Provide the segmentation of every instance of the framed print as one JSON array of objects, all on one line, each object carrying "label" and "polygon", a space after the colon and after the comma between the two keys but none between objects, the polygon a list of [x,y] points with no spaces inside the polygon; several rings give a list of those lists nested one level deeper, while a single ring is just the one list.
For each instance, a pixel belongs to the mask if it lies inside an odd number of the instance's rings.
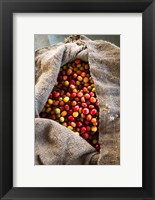
[{"label": "framed print", "polygon": [[69,198],[76,199],[83,199],[87,198],[96,199],[154,199],[154,134],[153,130],[154,96],[153,84],[154,72],[154,59],[153,55],[154,49],[154,0],[126,1],[76,1],[72,2],[68,1],[34,0],[30,2],[26,0],[1,1],[1,54],[1,73],[1,104],[1,177],[1,199],[65,199]]}]

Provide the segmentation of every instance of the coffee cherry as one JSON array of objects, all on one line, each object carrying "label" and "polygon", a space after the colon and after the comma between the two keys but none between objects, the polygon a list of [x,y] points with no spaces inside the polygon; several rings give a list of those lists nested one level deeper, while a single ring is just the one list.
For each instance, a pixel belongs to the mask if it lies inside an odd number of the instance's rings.
[{"label": "coffee cherry", "polygon": [[80,85],[80,81],[76,81],[76,85],[79,86]]},{"label": "coffee cherry", "polygon": [[63,77],[64,82],[65,81],[66,81],[68,77],[65,75]]},{"label": "coffee cherry", "polygon": [[89,109],[88,108],[84,108],[83,110],[82,108],[82,113],[85,114],[85,115],[89,113]]},{"label": "coffee cherry", "polygon": [[66,110],[65,112],[64,110],[61,114],[62,117],[65,117],[67,114]]},{"label": "coffee cherry", "polygon": [[53,104],[53,100],[52,99],[48,99],[48,104],[52,105]]},{"label": "coffee cherry", "polygon": [[73,130],[73,127],[71,126],[66,127],[71,130]]},{"label": "coffee cherry", "polygon": [[69,81],[66,80],[64,83],[64,84],[66,87],[69,86]]},{"label": "coffee cherry", "polygon": [[63,122],[62,125],[66,127],[67,127],[67,123],[65,122]]},{"label": "coffee cherry", "polygon": [[50,113],[51,112],[51,108],[50,107],[46,109],[46,113]]},{"label": "coffee cherry", "polygon": [[90,97],[90,95],[88,93],[83,96],[87,99],[91,98]]},{"label": "coffee cherry", "polygon": [[84,73],[83,71],[81,74],[82,77],[85,77],[86,75],[85,71]]},{"label": "coffee cherry", "polygon": [[96,132],[97,131],[97,127],[96,126],[92,126],[91,129],[92,132]]},{"label": "coffee cherry", "polygon": [[66,104],[69,100],[69,97],[66,96],[63,100]]},{"label": "coffee cherry", "polygon": [[83,126],[82,125],[82,124],[79,120],[77,123],[78,128],[79,127]]},{"label": "coffee cherry", "polygon": [[94,92],[90,92],[89,95],[92,97],[94,97]]},{"label": "coffee cherry", "polygon": [[[85,114],[81,113],[81,118],[85,118],[87,116]],[[82,119],[79,120],[84,121]]]},{"label": "coffee cherry", "polygon": [[80,61],[82,60],[79,59],[75,60],[75,62],[76,64],[80,64],[82,62]]},{"label": "coffee cherry", "polygon": [[86,129],[88,133],[91,129],[90,126],[87,126]]},{"label": "coffee cherry", "polygon": [[64,122],[65,118],[64,120],[64,117],[60,117],[60,119],[59,119],[61,123]]},{"label": "coffee cherry", "polygon": [[70,122],[74,121],[74,117],[70,115],[68,118],[68,119]]},{"label": "coffee cherry", "polygon": [[[74,73],[73,76],[74,79],[76,79],[78,75],[76,74],[78,73]],[[73,84],[73,83],[72,82],[72,84]],[[74,85],[75,85],[75,84],[74,83]]]},{"label": "coffee cherry", "polygon": [[101,145],[97,144],[95,146],[96,151],[99,151],[100,150],[100,146]]},{"label": "coffee cherry", "polygon": [[94,145],[97,144],[97,140],[95,139],[94,138],[92,142]]},{"label": "coffee cherry", "polygon": [[92,118],[91,121],[92,123],[96,123],[97,119],[96,118]]},{"label": "coffee cherry", "polygon": [[77,80],[81,82],[83,79],[80,75],[79,77],[78,75]]},{"label": "coffee cherry", "polygon": [[60,101],[59,105],[60,103],[60,106],[64,106],[65,105],[64,101]]},{"label": "coffee cherry", "polygon": [[71,75],[72,74],[72,70],[70,69],[67,70],[67,75]]},{"label": "coffee cherry", "polygon": [[83,95],[81,98],[81,102],[84,103],[85,101],[85,97]]},{"label": "coffee cherry", "polygon": [[88,83],[89,80],[86,76],[83,80],[84,83]]},{"label": "coffee cherry", "polygon": [[74,127],[76,127],[76,123],[75,122],[71,122],[71,126]]},{"label": "coffee cherry", "polygon": [[66,94],[69,98],[71,96],[70,92],[67,92]]},{"label": "coffee cherry", "polygon": [[89,113],[86,118],[87,121],[89,121],[93,118],[92,117]]},{"label": "coffee cherry", "polygon": [[60,109],[58,108],[55,109],[55,114],[60,114]]},{"label": "coffee cherry", "polygon": [[52,93],[50,93],[49,98],[52,99]]},{"label": "coffee cherry", "polygon": [[82,97],[83,95],[83,93],[82,92],[78,92],[77,95],[78,97]]},{"label": "coffee cherry", "polygon": [[79,106],[77,105],[76,106],[75,105],[73,109],[75,112],[79,110]]},{"label": "coffee cherry", "polygon": [[81,133],[85,133],[86,131],[86,127],[82,127],[81,129]]},{"label": "coffee cherry", "polygon": [[75,80],[71,80],[70,83],[70,84],[75,85]]},{"label": "coffee cherry", "polygon": [[89,107],[88,105],[89,109],[93,109],[94,107],[94,105],[89,105]]},{"label": "coffee cherry", "polygon": [[77,112],[73,112],[73,115],[75,118],[78,117],[79,113]]},{"label": "coffee cherry", "polygon": [[68,114],[72,115],[73,114],[73,110],[71,108],[68,112]]},{"label": "coffee cherry", "polygon": [[84,139],[88,139],[89,137],[88,133],[83,133],[82,136]]},{"label": "coffee cherry", "polygon": [[90,101],[91,103],[95,103],[96,102],[96,98],[94,97],[90,97]]},{"label": "coffee cherry", "polygon": [[95,115],[97,112],[97,110],[96,109],[92,109],[90,112],[91,115]]},{"label": "coffee cherry", "polygon": [[70,108],[69,105],[65,105],[64,107],[67,112]]},{"label": "coffee cherry", "polygon": [[70,87],[70,89],[73,89],[71,90],[75,89],[75,85],[71,84]]}]

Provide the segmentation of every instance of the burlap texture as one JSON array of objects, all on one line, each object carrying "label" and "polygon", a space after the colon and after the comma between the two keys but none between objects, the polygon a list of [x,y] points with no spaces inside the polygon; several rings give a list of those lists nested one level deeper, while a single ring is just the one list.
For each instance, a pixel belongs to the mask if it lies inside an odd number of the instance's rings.
[{"label": "burlap texture", "polygon": [[[74,39],[70,36],[66,42],[67,43],[61,43],[52,46],[46,47],[36,50],[35,55],[35,164],[52,165],[82,165],[95,164],[102,165],[104,164],[109,165],[113,164],[115,165],[120,163],[120,125],[119,121],[120,111],[120,48],[104,40],[92,41],[84,36],[79,37]],[[101,146],[101,150],[98,154],[93,147],[82,138],[63,126],[52,120],[40,118],[39,114],[43,108],[46,102],[48,97],[54,86],[61,66],[76,59],[77,57],[85,61],[88,61],[90,66],[90,71],[95,83],[96,93],[99,103],[99,142]]]}]

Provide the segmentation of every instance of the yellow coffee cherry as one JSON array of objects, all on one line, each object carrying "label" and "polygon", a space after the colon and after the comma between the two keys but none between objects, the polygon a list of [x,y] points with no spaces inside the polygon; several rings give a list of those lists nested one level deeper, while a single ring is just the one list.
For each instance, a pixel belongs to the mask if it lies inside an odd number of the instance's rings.
[{"label": "yellow coffee cherry", "polygon": [[76,81],[76,84],[77,86],[80,85],[80,81]]},{"label": "yellow coffee cherry", "polygon": [[97,140],[95,138],[92,142],[93,144],[97,144]]},{"label": "yellow coffee cherry", "polygon": [[79,113],[77,112],[73,112],[73,117],[76,117],[74,118],[78,117]]},{"label": "yellow coffee cherry", "polygon": [[46,113],[50,113],[51,112],[51,108],[50,107],[46,109]]},{"label": "yellow coffee cherry", "polygon": [[97,127],[96,126],[92,126],[91,129],[92,132],[96,132],[97,131]]},{"label": "yellow coffee cherry", "polygon": [[53,100],[52,99],[48,99],[48,104],[52,105],[53,104]]},{"label": "yellow coffee cherry", "polygon": [[77,68],[80,68],[81,66],[81,64],[77,64]]},{"label": "yellow coffee cherry", "polygon": [[71,126],[66,127],[71,130],[73,130],[73,127]]},{"label": "yellow coffee cherry", "polygon": [[65,81],[64,84],[66,87],[69,85],[69,81]]},{"label": "yellow coffee cherry", "polygon": [[92,92],[95,92],[95,88],[92,88]]},{"label": "yellow coffee cherry", "polygon": [[65,66],[64,64],[63,69],[66,70],[67,68],[66,64]]},{"label": "yellow coffee cherry", "polygon": [[80,135],[79,132],[74,132],[75,134]]}]

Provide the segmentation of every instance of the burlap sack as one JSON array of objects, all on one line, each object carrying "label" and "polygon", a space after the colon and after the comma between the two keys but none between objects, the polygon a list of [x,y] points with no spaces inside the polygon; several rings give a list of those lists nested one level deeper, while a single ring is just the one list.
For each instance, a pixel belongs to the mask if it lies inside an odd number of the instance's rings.
[{"label": "burlap sack", "polygon": [[[60,43],[56,45],[46,47],[36,50],[35,55],[35,164],[50,165],[88,165],[92,164],[105,165],[115,165],[120,163],[120,125],[119,121],[120,111],[120,48],[104,40],[92,41],[84,36],[72,36],[66,39],[65,43]],[[43,108],[46,102],[48,97],[54,86],[61,66],[76,59],[77,57],[85,61],[88,61],[90,66],[90,71],[95,83],[96,93],[99,103],[99,142],[101,146],[100,153],[96,152],[94,148],[81,137],[73,133],[72,131],[52,120],[40,118],[39,114]]]}]

